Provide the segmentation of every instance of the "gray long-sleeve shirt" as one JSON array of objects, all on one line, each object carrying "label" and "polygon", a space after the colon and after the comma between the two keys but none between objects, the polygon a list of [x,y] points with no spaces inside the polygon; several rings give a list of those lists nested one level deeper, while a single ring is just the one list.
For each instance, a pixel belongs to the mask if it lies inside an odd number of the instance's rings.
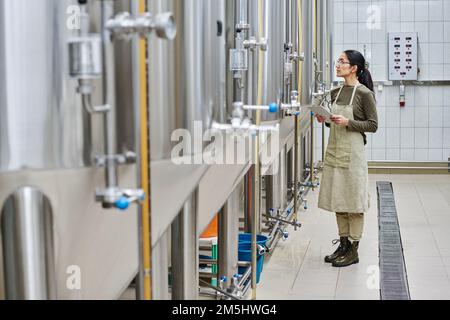
[{"label": "gray long-sleeve shirt", "polygon": [[[367,140],[365,133],[375,133],[378,129],[378,117],[376,100],[375,98],[375,94],[365,86],[363,84],[357,88],[353,104],[353,108],[354,120],[350,120],[346,130],[353,132],[359,132],[363,135],[365,144],[366,144]],[[344,87],[337,103],[340,105],[349,105],[354,88],[354,86],[344,86]],[[341,88],[335,88],[331,93],[332,102],[334,103]],[[327,124],[328,128],[331,125]]]}]

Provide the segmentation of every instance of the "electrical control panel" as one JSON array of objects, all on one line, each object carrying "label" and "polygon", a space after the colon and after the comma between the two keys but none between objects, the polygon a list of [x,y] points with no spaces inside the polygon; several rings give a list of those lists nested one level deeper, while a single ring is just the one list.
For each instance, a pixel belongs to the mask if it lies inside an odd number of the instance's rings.
[{"label": "electrical control panel", "polygon": [[418,33],[389,33],[389,80],[418,80]]}]

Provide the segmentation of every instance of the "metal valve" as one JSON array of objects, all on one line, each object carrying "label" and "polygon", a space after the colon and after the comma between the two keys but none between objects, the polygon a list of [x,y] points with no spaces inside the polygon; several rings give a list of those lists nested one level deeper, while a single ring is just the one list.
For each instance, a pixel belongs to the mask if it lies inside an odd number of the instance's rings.
[{"label": "metal valve", "polygon": [[273,125],[254,125],[248,117],[245,117],[245,110],[265,110],[273,113],[278,111],[279,109],[277,104],[272,104],[268,106],[246,106],[241,102],[236,102],[232,105],[234,106],[233,113],[233,117],[230,124],[226,124],[212,123],[212,129],[225,131],[230,130],[238,130],[248,132],[253,135],[263,132],[278,132],[280,126],[279,124]]},{"label": "metal valve", "polygon": [[281,105],[281,109],[285,111],[285,115],[288,116],[296,116],[300,115],[301,111],[301,104],[300,104],[298,91],[295,90],[291,92],[291,100],[290,104],[283,104]]},{"label": "metal valve", "polygon": [[101,202],[104,208],[116,208],[120,210],[127,210],[132,203],[136,203],[141,202],[145,200],[145,192],[141,189],[130,189],[110,188],[105,189],[98,189],[96,192],[96,201]]},{"label": "metal valve", "polygon": [[304,61],[305,59],[305,53],[303,52],[300,53],[294,52],[289,55],[289,59],[292,61]]},{"label": "metal valve", "polygon": [[243,294],[241,286],[239,284],[240,280],[242,277],[242,275],[238,274],[234,274],[236,275],[233,275],[231,286],[228,288],[228,292],[230,293],[239,299],[241,299],[241,298]]},{"label": "metal valve", "polygon": [[267,251],[265,247],[260,245],[257,245],[257,249],[258,255],[262,255],[266,253],[266,251]]},{"label": "metal valve", "polygon": [[124,39],[130,39],[133,35],[138,35],[143,38],[147,37],[154,31],[158,37],[162,39],[173,40],[177,34],[177,29],[173,14],[172,12],[161,13],[154,16],[150,13],[145,13],[134,18],[129,12],[123,12],[118,14],[107,22],[106,27],[112,34],[114,36]]},{"label": "metal valve", "polygon": [[137,154],[131,151],[128,151],[123,154],[120,154],[111,156],[99,155],[101,156],[96,156],[94,160],[97,166],[100,167],[104,167],[108,165],[108,163],[112,163],[120,165],[129,164],[135,164],[137,160]]},{"label": "metal valve", "polygon": [[225,290],[225,284],[226,284],[228,280],[226,276],[222,276],[220,279],[219,283],[219,287],[221,290]]},{"label": "metal valve", "polygon": [[269,213],[271,217],[274,217],[279,215],[281,210],[279,209],[271,208],[270,210],[269,208]]},{"label": "metal valve", "polygon": [[247,49],[254,50],[258,48],[263,51],[267,51],[267,39],[263,38],[262,37],[258,43],[257,39],[255,37],[251,37],[247,40],[244,40],[243,43],[244,48]]}]

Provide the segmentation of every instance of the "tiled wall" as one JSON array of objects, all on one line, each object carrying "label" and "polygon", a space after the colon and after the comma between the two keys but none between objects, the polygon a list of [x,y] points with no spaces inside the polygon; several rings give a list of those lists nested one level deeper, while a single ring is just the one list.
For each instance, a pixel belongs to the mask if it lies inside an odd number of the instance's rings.
[{"label": "tiled wall", "polygon": [[[450,0],[339,0],[334,0],[334,28],[333,55],[336,59],[342,51],[349,49],[357,49],[366,55],[374,81],[388,81],[388,49],[387,44],[388,32],[419,32],[419,67],[421,71],[418,80],[450,80]],[[369,160],[436,161],[448,160],[450,156],[450,86],[406,86],[406,108],[399,108],[399,86],[384,86],[380,92],[376,88],[379,118],[379,131],[374,135],[369,135],[367,154]],[[321,159],[321,129],[317,128],[317,140],[316,159]],[[379,11],[379,21],[372,20],[376,15]]]}]

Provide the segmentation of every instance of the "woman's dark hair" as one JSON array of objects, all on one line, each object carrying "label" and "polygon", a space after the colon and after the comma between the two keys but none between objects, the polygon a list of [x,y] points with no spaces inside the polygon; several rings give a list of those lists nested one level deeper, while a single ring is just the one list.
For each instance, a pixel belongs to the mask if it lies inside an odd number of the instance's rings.
[{"label": "woman's dark hair", "polygon": [[357,76],[360,83],[364,85],[368,88],[373,92],[374,92],[374,87],[372,77],[367,65],[366,66],[366,61],[363,55],[359,52],[355,50],[348,50],[344,52],[346,55],[349,61],[352,66],[356,66],[358,67]]}]

